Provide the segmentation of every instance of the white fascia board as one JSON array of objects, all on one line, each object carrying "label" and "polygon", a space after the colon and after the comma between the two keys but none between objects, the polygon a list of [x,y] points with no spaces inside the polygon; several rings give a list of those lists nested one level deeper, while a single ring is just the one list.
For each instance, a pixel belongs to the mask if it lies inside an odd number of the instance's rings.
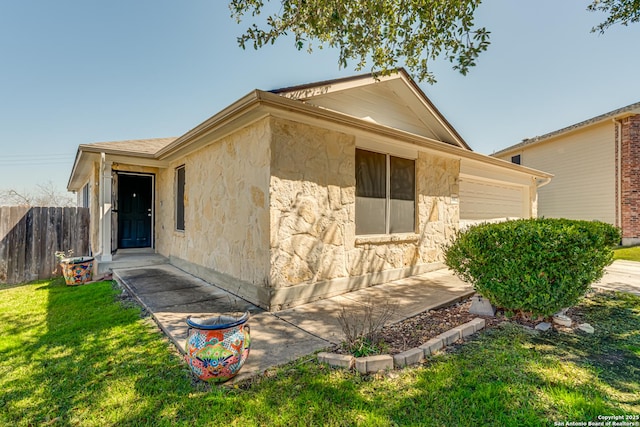
[{"label": "white fascia board", "polygon": [[67,186],[67,191],[80,191],[82,187],[88,180],[92,170],[92,166],[93,162],[98,161],[100,157],[97,153],[86,152],[80,149],[78,149]]},{"label": "white fascia board", "polygon": [[[439,156],[461,159],[467,159],[516,173],[534,176],[540,178],[548,178],[554,176],[548,173],[508,162],[446,143],[361,119],[341,113],[279,97],[276,101],[265,107],[265,111],[274,116],[329,129],[348,134],[354,135],[358,138],[369,138],[393,145],[432,153]],[[278,98],[278,95],[266,94],[268,98],[274,97]]]},{"label": "white fascia board", "polygon": [[380,76],[376,79],[369,75],[360,76],[350,79],[348,78],[343,80],[339,79],[332,81],[320,82],[319,84],[310,86],[293,87],[293,89],[275,93],[279,96],[295,100],[308,100],[316,96],[325,95],[331,93],[335,93],[347,90],[379,83],[391,80],[400,79],[401,73],[394,73],[387,76]]},{"label": "white fascia board", "polygon": [[106,154],[106,161],[114,163],[145,167],[165,168],[169,168],[169,162],[146,157],[130,156],[118,154]]}]

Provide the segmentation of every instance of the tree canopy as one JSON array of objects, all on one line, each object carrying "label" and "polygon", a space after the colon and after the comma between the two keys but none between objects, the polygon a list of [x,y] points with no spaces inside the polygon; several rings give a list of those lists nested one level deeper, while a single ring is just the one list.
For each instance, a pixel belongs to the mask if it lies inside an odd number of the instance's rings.
[{"label": "tree canopy", "polygon": [[[436,81],[427,64],[441,56],[453,63],[453,68],[464,74],[475,64],[477,56],[489,46],[489,32],[484,28],[475,28],[474,23],[474,11],[482,0],[281,0],[280,12],[269,15],[266,19],[266,28],[261,28],[254,22],[237,41],[243,49],[251,41],[255,49],[275,42],[278,37],[293,33],[298,51],[306,47],[309,52],[315,47],[321,48],[324,44],[339,50],[338,64],[344,68],[349,61],[357,61],[356,70],[363,69],[370,60],[374,73],[387,74],[402,64],[419,80]],[[249,16],[256,18],[264,10],[265,0],[232,0],[229,6],[233,16],[239,22]]]},{"label": "tree canopy", "polygon": [[[274,43],[281,36],[293,34],[297,50],[307,49],[310,53],[315,47],[321,48],[325,45],[339,50],[338,65],[346,68],[348,61],[356,61],[356,70],[361,70],[370,62],[373,74],[387,75],[399,66],[405,66],[416,79],[435,83],[435,77],[429,66],[435,59],[442,58],[451,62],[454,69],[465,75],[474,66],[479,55],[488,48],[490,32],[484,27],[475,27],[474,14],[482,0],[279,0],[270,3],[279,3],[279,10],[266,16],[266,27],[253,22],[237,40],[241,48],[252,44],[255,49]],[[591,30],[602,32],[614,24],[626,25],[640,20],[640,0],[593,0],[587,10],[607,13],[606,20]],[[265,9],[270,0],[230,0],[229,6],[232,15],[239,23],[246,19],[256,19]]]},{"label": "tree canopy", "polygon": [[606,29],[615,24],[620,24],[626,26],[630,23],[635,23],[640,21],[640,0],[595,0],[588,6],[588,10],[593,11],[599,11],[608,14],[606,20],[593,28],[591,32],[597,32],[604,33]]}]

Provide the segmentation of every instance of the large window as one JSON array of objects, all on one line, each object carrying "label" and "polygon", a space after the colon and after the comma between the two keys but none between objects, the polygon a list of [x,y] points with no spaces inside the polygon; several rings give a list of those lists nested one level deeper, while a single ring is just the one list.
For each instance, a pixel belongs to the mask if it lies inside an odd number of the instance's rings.
[{"label": "large window", "polygon": [[415,160],[407,159],[360,149],[356,149],[356,235],[402,233],[415,232]]},{"label": "large window", "polygon": [[185,206],[184,202],[185,196],[185,169],[184,165],[176,168],[176,192],[175,190],[176,198],[176,230],[183,231],[185,230]]}]

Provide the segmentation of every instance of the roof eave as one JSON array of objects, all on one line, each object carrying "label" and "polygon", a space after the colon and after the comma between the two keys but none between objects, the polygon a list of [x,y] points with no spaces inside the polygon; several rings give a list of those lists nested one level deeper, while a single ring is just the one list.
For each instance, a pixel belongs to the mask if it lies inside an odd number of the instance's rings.
[{"label": "roof eave", "polygon": [[68,181],[67,188],[68,191],[79,191],[84,183],[85,181],[80,174],[86,175],[86,171],[82,171],[82,165],[91,159],[88,158],[88,156],[94,156],[98,153],[88,153],[80,148],[78,148],[70,176]]},{"label": "roof eave", "polygon": [[81,144],[78,149],[88,153],[95,153],[99,154],[103,153],[113,155],[117,155],[131,157],[137,157],[142,158],[155,159],[156,157],[154,153],[145,153],[126,150],[114,149],[101,147],[97,147],[91,144]]},{"label": "roof eave", "polygon": [[461,147],[369,121],[342,113],[312,105],[270,92],[255,90],[192,129],[167,146],[157,152],[155,158],[159,160],[167,160],[170,156],[175,155],[184,150],[188,151],[190,145],[194,144],[204,136],[216,131],[228,125],[233,126],[235,121],[247,115],[256,119],[269,115],[277,116],[287,112],[322,120],[327,120],[339,125],[371,132],[413,144],[428,150],[436,151],[451,156],[481,161],[500,167],[542,178],[548,178],[554,176],[548,173],[503,161],[499,159],[474,152],[465,147]]},{"label": "roof eave", "polygon": [[414,80],[409,75],[404,68],[400,68],[399,71],[403,78],[412,88],[416,92],[418,96],[427,106],[439,120],[441,120],[444,126],[458,143],[461,147],[473,152],[471,147],[466,142],[458,132],[438,109]]},{"label": "roof eave", "polygon": [[412,143],[427,149],[452,155],[486,162],[493,165],[541,178],[549,178],[554,175],[545,172],[501,160],[441,141],[435,140],[419,135],[365,120],[352,116],[286,98],[267,92],[260,92],[260,98],[261,104],[277,108],[282,108],[302,114],[312,115],[319,118],[329,120],[352,127],[373,132]]},{"label": "roof eave", "polygon": [[539,136],[525,139],[521,142],[508,147],[492,154],[492,156],[502,156],[518,150],[524,147],[532,146],[549,140],[559,136],[568,134],[579,131],[585,128],[598,125],[611,120],[619,120],[633,115],[640,114],[640,101],[621,108],[577,123]]},{"label": "roof eave", "polygon": [[230,121],[257,106],[260,100],[260,94],[265,92],[254,90],[242,98],[230,105],[179,137],[174,141],[158,151],[155,156],[156,159],[164,160],[176,152],[192,142],[199,137],[209,132],[219,126]]}]

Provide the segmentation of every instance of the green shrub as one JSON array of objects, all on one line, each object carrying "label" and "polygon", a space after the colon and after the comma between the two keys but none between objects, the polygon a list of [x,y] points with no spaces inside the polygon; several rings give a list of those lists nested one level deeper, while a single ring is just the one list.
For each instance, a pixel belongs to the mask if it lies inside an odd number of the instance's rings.
[{"label": "green shrub", "polygon": [[604,272],[604,268],[612,262],[613,254],[611,247],[620,241],[620,233],[618,229],[606,223],[560,219],[525,219],[492,224],[479,224],[457,234],[453,242],[445,246],[445,263],[463,280],[473,284],[476,291],[495,305],[504,309],[531,313],[537,315],[549,316],[562,308],[575,305],[589,288],[590,284],[600,279]]}]

